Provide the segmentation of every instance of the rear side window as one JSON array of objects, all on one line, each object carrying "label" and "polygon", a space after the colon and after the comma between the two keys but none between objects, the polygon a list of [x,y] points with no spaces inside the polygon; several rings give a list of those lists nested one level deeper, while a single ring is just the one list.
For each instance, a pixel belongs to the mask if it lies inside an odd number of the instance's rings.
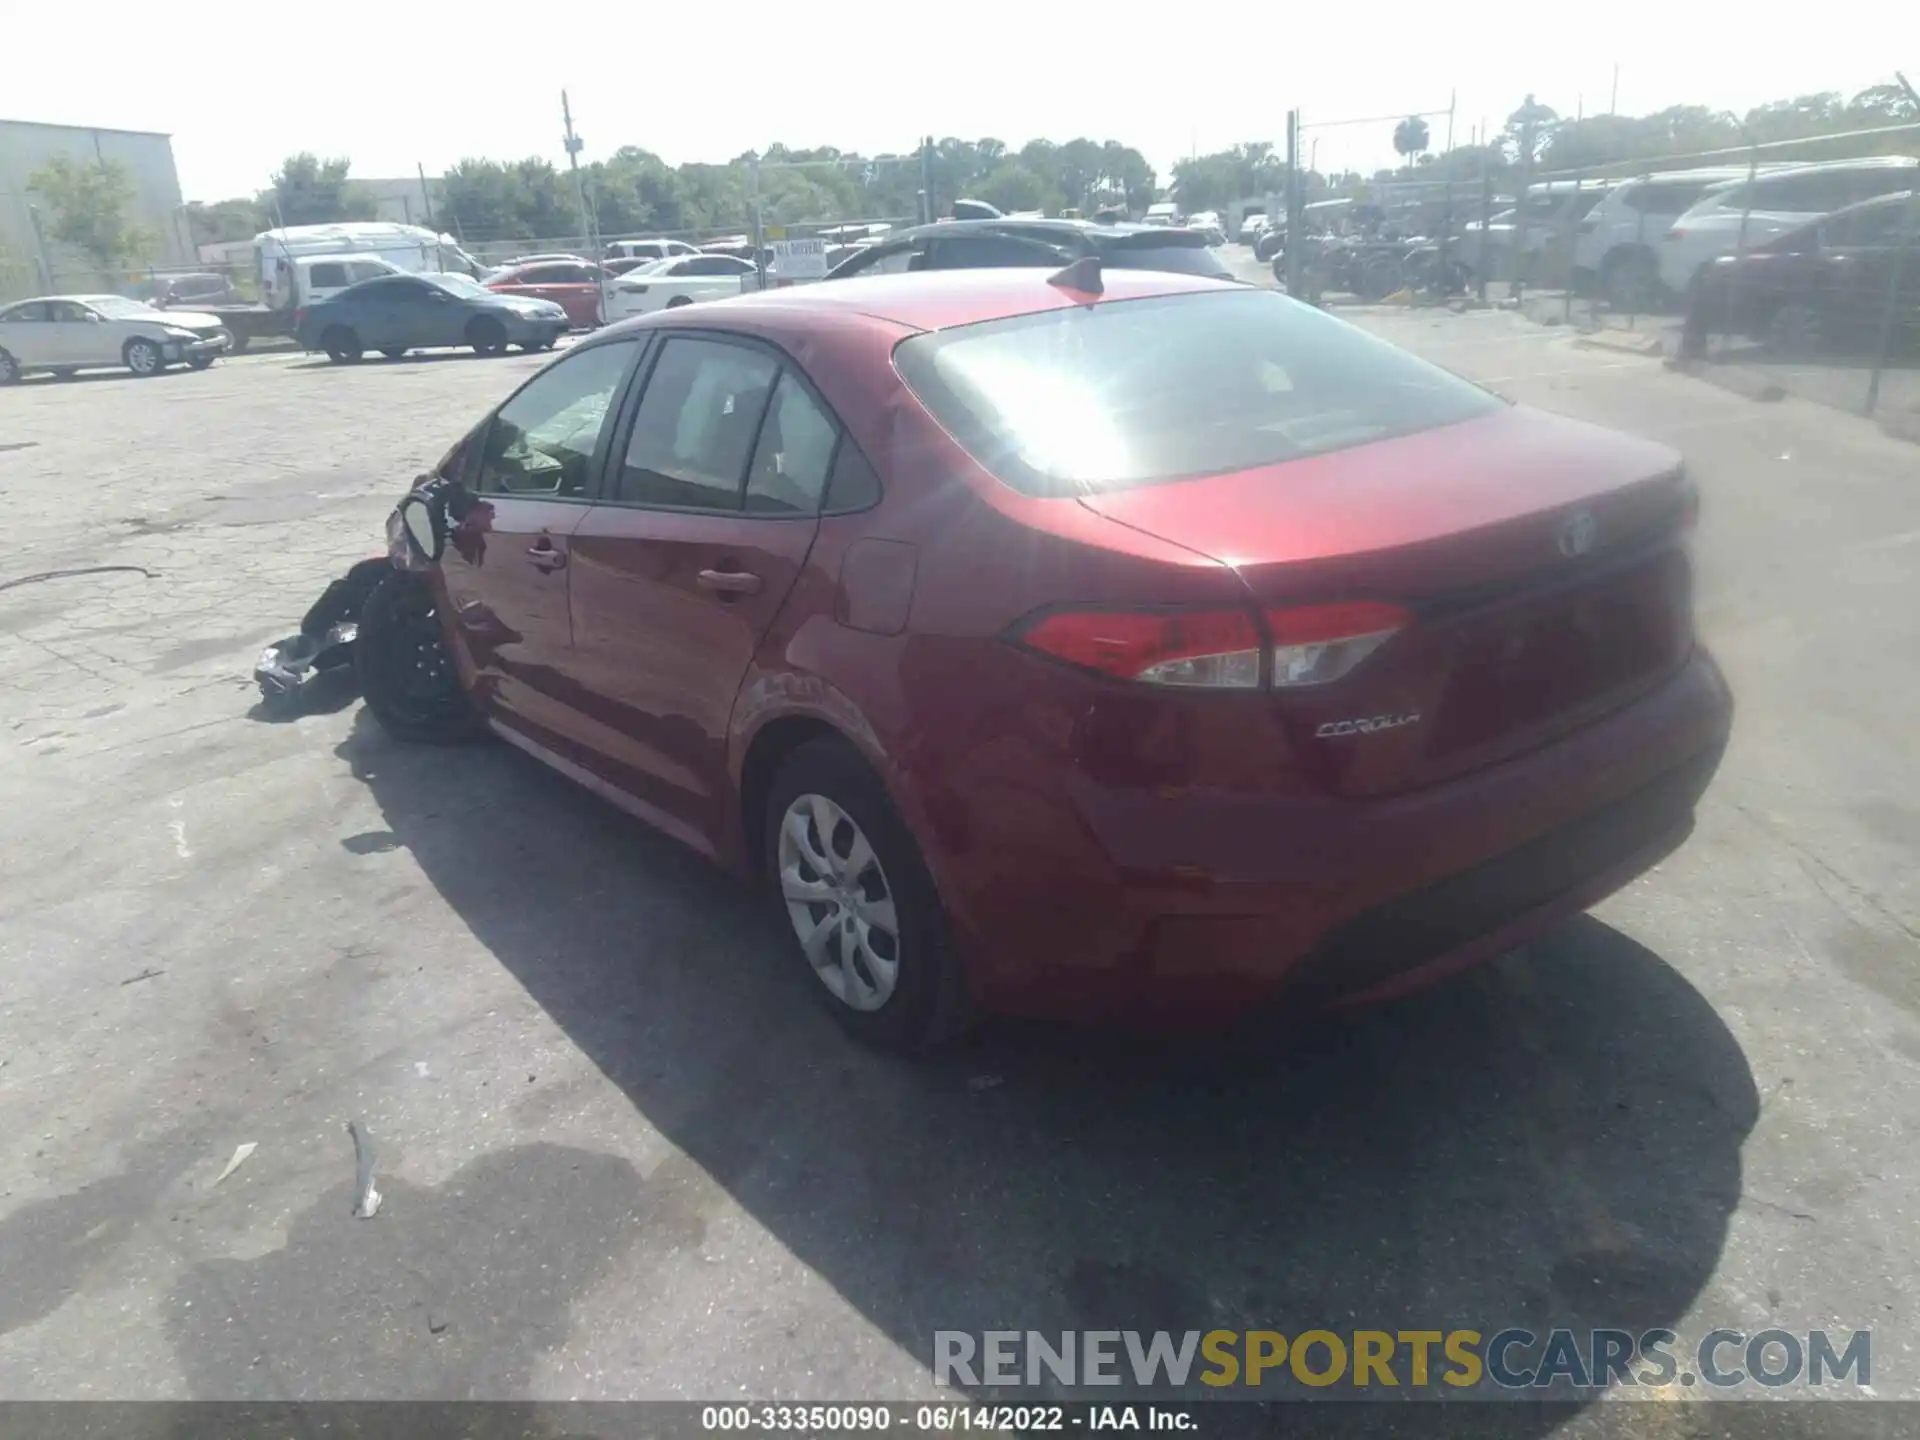
[{"label": "rear side window", "polygon": [[349,283],[346,266],[341,263],[328,262],[313,265],[309,271],[309,284],[315,288],[341,288]]},{"label": "rear side window", "polygon": [[812,514],[817,511],[827,484],[839,428],[790,371],[783,373],[777,385],[761,431],[748,477],[745,506],[748,512],[778,515]]},{"label": "rear side window", "polygon": [[618,481],[617,497],[621,502],[688,509],[738,511],[747,467],[780,366],[769,354],[745,346],[699,339],[677,338],[667,341],[643,393]]},{"label": "rear side window", "polygon": [[1269,291],[1246,288],[1052,310],[916,336],[896,347],[895,368],[923,403],[984,467],[1024,494],[1051,496],[1091,493],[1261,466],[1448,425],[1498,410],[1503,402],[1478,388],[1319,311]]},{"label": "rear side window", "polygon": [[1704,192],[1705,185],[1666,185],[1651,184],[1634,187],[1626,196],[1624,202],[1631,210],[1650,215],[1677,216],[1693,206]]},{"label": "rear side window", "polygon": [[1144,233],[1098,242],[1103,263],[1118,268],[1178,273],[1218,278],[1234,278],[1227,266],[1199,233],[1178,238],[1164,234]]}]

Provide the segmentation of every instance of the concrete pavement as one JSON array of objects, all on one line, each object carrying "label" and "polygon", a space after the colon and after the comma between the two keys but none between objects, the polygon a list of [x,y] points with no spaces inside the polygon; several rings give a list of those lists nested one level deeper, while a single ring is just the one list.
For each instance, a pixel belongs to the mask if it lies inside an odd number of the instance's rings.
[{"label": "concrete pavement", "polygon": [[[1667,440],[1685,450],[1707,497],[1699,541],[1701,622],[1739,696],[1735,742],[1691,843],[1657,872],[1552,939],[1424,997],[1300,1035],[1208,1045],[998,1026],[958,1053],[915,1067],[854,1049],[816,1009],[750,898],[691,858],[505,747],[436,752],[391,744],[354,703],[279,725],[255,713],[248,668],[340,567],[373,551],[395,495],[535,360],[431,359],[342,370],[295,357],[251,356],[199,375],[29,383],[0,393],[0,486],[12,539],[0,583],[55,569],[140,566],[0,588],[0,976],[0,1398],[895,1397],[925,1396],[934,1329],[1612,1326],[1874,1328],[1875,1390],[1914,1397],[1916,1131],[1920,1131],[1920,765],[1913,743],[1920,509],[1909,448],[1844,415],[1792,401],[1766,407],[1504,314],[1365,313],[1363,324],[1516,398]],[[375,1220],[351,1219],[350,1117],[375,1136],[387,1200]],[[1673,1435],[1671,1407],[1645,1406],[1608,1427]],[[259,1148],[216,1184],[237,1144]]]}]

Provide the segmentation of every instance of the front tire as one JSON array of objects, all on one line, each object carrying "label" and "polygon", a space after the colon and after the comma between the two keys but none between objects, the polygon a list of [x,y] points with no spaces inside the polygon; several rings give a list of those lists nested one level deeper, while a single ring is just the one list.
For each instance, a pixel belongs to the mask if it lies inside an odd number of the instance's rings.
[{"label": "front tire", "polygon": [[684,295],[676,295],[668,300],[664,308],[679,308],[693,303],[691,297]]},{"label": "front tire", "polygon": [[380,579],[363,608],[354,647],[354,664],[366,705],[383,727],[397,739],[415,743],[454,744],[478,739],[485,731],[483,716],[464,692],[452,653],[447,645],[431,584],[421,576],[396,570]]},{"label": "front tire", "polygon": [[127,342],[122,354],[128,370],[142,378],[150,378],[162,372],[166,366],[161,346],[154,342],[143,338],[136,338]]},{"label": "front tire", "polygon": [[1787,302],[1776,308],[1767,320],[1764,336],[1767,347],[1776,357],[1791,360],[1808,360],[1816,358],[1825,349],[1826,324],[1818,306],[1802,302]]},{"label": "front tire", "polygon": [[16,383],[21,379],[22,371],[17,360],[5,348],[0,348],[0,386]]},{"label": "front tire", "polygon": [[807,986],[849,1032],[866,1043],[902,1051],[926,1050],[964,1029],[972,1013],[940,900],[917,843],[873,772],[850,746],[838,740],[821,740],[799,747],[782,765],[770,790],[764,821],[762,868],[771,897],[788,924],[799,959],[812,975]]},{"label": "front tire", "polygon": [[505,327],[497,320],[487,316],[476,317],[469,325],[466,334],[467,342],[478,355],[492,355],[504,353],[509,345]]}]

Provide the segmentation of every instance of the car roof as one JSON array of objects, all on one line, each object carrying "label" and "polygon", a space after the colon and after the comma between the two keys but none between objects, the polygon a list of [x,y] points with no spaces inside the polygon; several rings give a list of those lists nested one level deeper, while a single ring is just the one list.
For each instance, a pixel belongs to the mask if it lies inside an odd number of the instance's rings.
[{"label": "car roof", "polygon": [[[649,322],[677,325],[708,321],[724,329],[726,315],[751,315],[755,331],[804,330],[811,323],[864,319],[915,331],[929,331],[1072,307],[1083,302],[1047,280],[1051,272],[1042,266],[921,271],[894,275],[861,276],[732,297],[683,310],[654,312],[598,331],[596,337],[648,327]],[[1244,291],[1250,287],[1236,281],[1180,273],[1109,268],[1103,272],[1103,303],[1202,292]]]},{"label": "car roof", "polygon": [[1164,234],[1170,227],[1130,222],[1104,222],[1038,217],[1020,218],[1009,216],[974,220],[943,220],[888,234],[882,244],[910,239],[1016,230],[1027,233],[1046,232],[1079,236],[1095,241],[1143,233]]}]

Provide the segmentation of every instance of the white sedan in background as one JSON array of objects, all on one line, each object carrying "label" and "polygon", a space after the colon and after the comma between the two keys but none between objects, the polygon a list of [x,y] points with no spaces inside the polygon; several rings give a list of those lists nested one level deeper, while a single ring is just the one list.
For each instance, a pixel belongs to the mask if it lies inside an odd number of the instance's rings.
[{"label": "white sedan in background", "polygon": [[195,369],[205,369],[232,345],[231,336],[217,316],[189,311],[161,310],[114,294],[40,297],[0,308],[0,384],[10,383],[31,371],[47,371],[64,376],[85,368],[125,368],[142,377],[158,374],[170,365],[184,362]]},{"label": "white sedan in background", "polygon": [[612,285],[607,294],[607,319],[609,323],[648,312],[741,294],[743,277],[755,275],[753,263],[724,255],[703,253],[664,259],[625,273]]}]

